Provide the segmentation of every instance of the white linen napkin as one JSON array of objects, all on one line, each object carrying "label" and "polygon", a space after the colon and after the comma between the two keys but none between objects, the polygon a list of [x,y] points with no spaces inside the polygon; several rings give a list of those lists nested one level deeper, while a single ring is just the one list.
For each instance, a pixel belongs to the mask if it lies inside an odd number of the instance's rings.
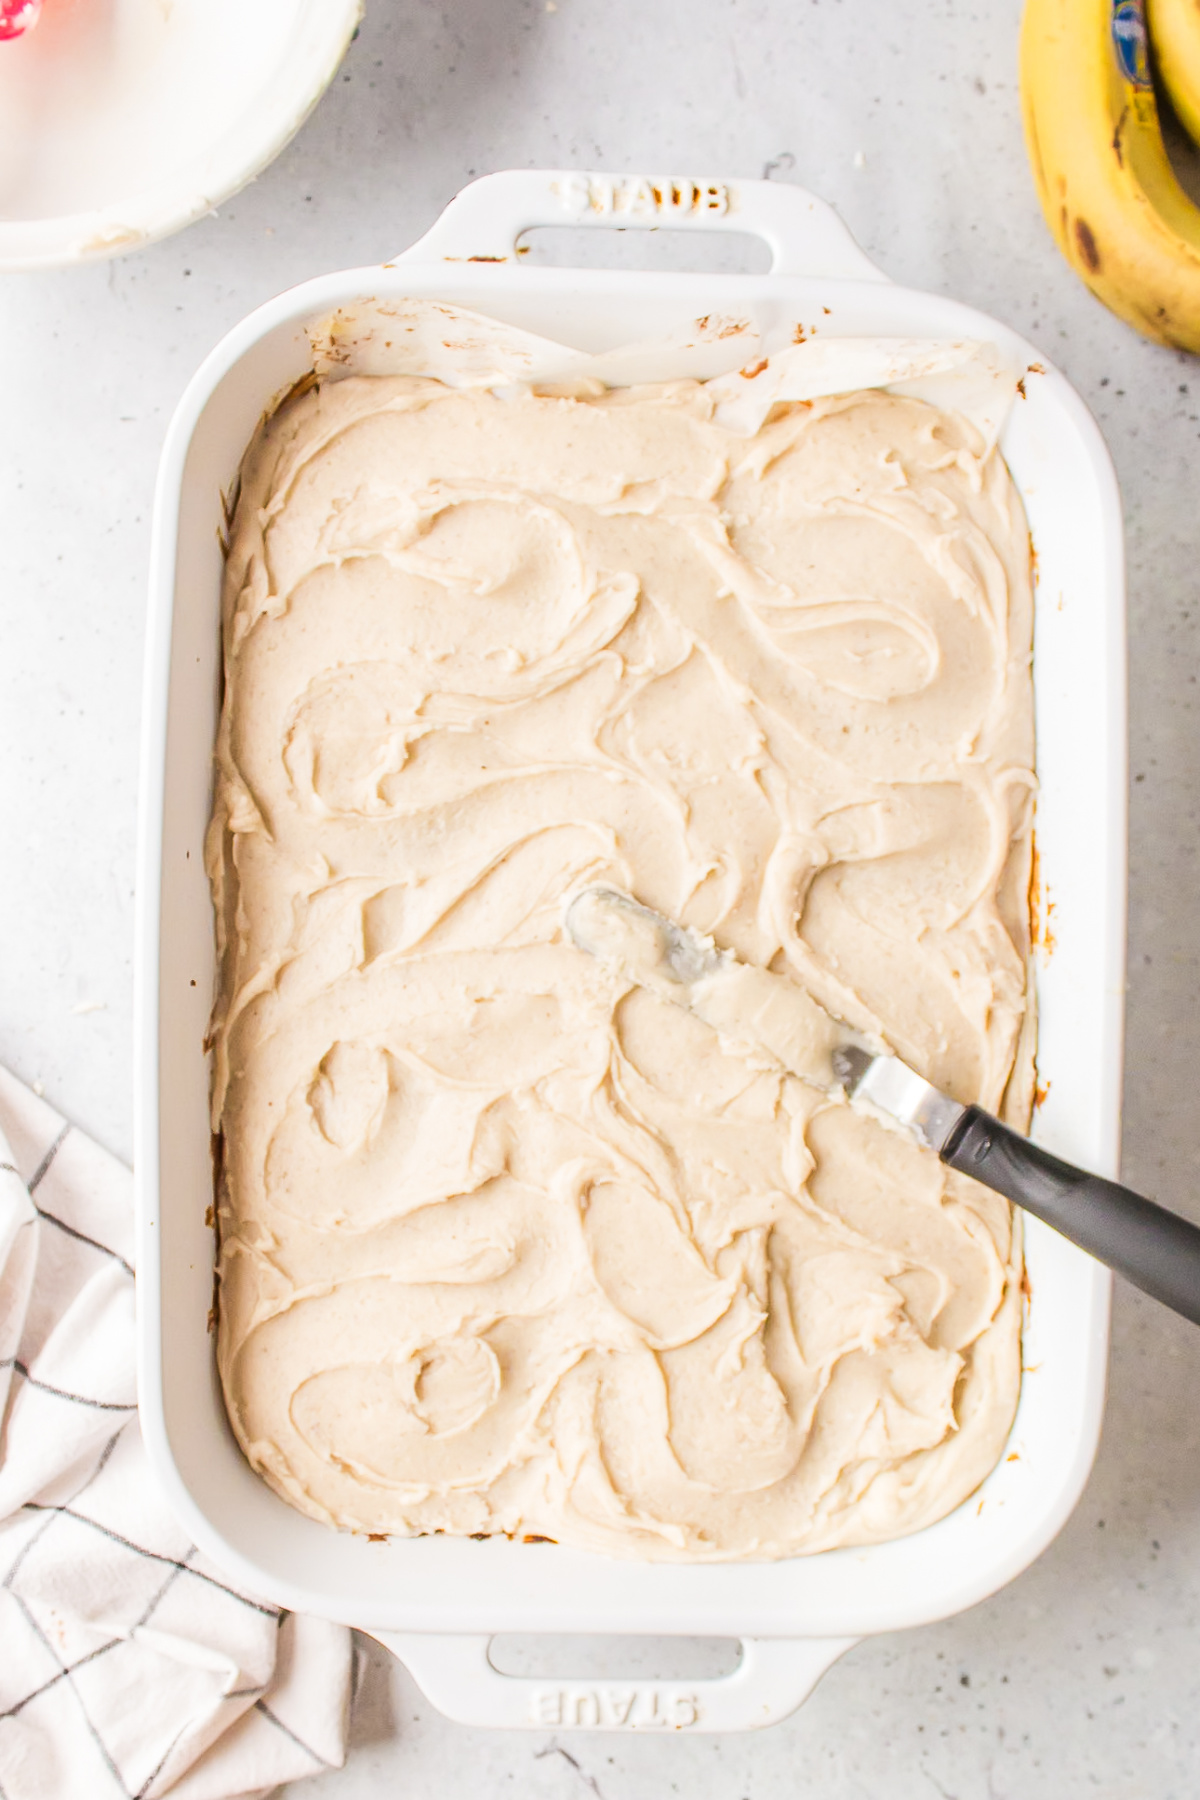
[{"label": "white linen napkin", "polygon": [[12,1075],[0,1068],[0,1797],[10,1800],[221,1800],[270,1794],[277,1785],[344,1762],[351,1667],[350,1633],[342,1626],[285,1613],[244,1593],[190,1544],[166,1506],[145,1456],[136,1415],[133,1184],[126,1168],[72,1127]]}]

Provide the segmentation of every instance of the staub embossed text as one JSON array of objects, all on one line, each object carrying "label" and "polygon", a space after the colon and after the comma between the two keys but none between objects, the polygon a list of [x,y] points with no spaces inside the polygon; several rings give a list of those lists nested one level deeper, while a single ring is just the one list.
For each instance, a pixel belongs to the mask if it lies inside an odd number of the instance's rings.
[{"label": "staub embossed text", "polygon": [[727,183],[676,177],[658,178],[635,175],[622,178],[603,175],[578,173],[570,175],[554,185],[566,213],[580,218],[590,213],[605,217],[624,214],[632,218],[647,219],[658,217],[671,222],[698,215],[724,215],[730,208],[730,193]]},{"label": "staub embossed text", "polygon": [[656,1686],[632,1686],[593,1688],[572,1686],[537,1689],[530,1699],[530,1723],[547,1726],[642,1729],[686,1729],[700,1723],[701,1707],[695,1693]]}]

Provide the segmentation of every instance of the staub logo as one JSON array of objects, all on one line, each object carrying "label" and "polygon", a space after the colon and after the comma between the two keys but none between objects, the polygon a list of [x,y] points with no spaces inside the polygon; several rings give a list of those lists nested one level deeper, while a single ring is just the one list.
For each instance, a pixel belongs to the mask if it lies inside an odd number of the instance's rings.
[{"label": "staub logo", "polygon": [[708,215],[722,216],[729,210],[730,196],[727,184],[722,182],[704,182],[688,178],[656,178],[632,176],[621,179],[580,173],[570,175],[553,186],[566,213],[576,218],[592,214],[604,217],[624,215],[635,218],[675,221],[691,216]]},{"label": "staub logo", "polygon": [[573,1687],[537,1689],[531,1697],[531,1722],[541,1726],[610,1727],[636,1729],[686,1729],[698,1724],[702,1712],[696,1696],[689,1692],[653,1686],[588,1688]]}]

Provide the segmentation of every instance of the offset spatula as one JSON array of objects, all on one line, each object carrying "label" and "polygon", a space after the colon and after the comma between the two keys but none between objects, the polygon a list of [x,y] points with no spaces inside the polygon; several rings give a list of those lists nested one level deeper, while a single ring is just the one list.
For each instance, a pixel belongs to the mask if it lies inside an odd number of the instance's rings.
[{"label": "offset spatula", "polygon": [[574,896],[564,917],[569,936],[580,948],[617,967],[629,979],[690,1010],[722,1033],[766,1052],[772,1060],[824,1090],[842,1089],[853,1106],[891,1120],[937,1154],[943,1163],[1009,1198],[1164,1304],[1200,1324],[1200,1228],[1117,1183],[1087,1173],[1059,1160],[976,1105],[964,1105],[938,1090],[880,1044],[873,1045],[836,1021],[794,981],[748,964],[615,889],[593,886]]}]

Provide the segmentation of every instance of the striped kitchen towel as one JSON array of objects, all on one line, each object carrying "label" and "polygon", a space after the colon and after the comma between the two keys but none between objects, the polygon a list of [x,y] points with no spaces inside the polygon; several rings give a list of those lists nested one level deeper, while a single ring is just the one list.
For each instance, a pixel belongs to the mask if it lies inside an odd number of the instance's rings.
[{"label": "striped kitchen towel", "polygon": [[277,1785],[344,1762],[352,1648],[346,1628],[282,1612],[240,1590],[190,1544],[166,1507],[144,1453],[136,1411],[132,1182],[128,1171],[0,1068],[0,1800],[219,1800],[271,1793]]}]

